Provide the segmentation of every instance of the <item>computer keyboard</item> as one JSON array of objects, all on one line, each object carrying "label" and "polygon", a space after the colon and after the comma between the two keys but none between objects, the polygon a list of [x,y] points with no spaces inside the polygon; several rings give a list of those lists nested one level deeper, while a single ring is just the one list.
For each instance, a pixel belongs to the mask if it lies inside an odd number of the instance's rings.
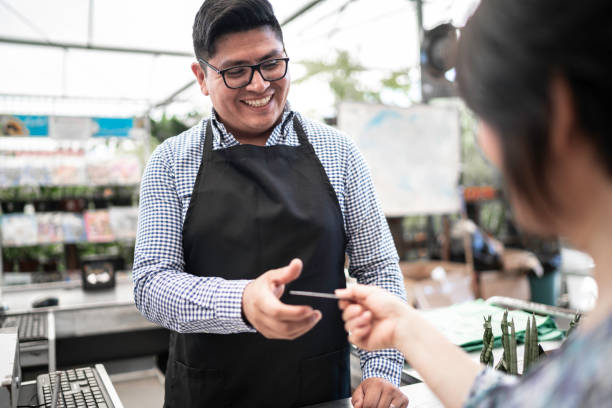
[{"label": "computer keyboard", "polygon": [[4,320],[0,325],[2,327],[18,327],[19,342],[27,342],[45,340],[48,338],[47,317],[47,313],[27,313],[23,314],[6,316]]},{"label": "computer keyboard", "polygon": [[[61,371],[61,376],[57,407],[60,408],[88,408],[92,407],[101,408],[115,408],[110,397],[96,368],[90,367],[80,368]],[[52,407],[53,388],[55,387],[55,373],[38,375],[37,380],[38,403],[47,407]]]}]

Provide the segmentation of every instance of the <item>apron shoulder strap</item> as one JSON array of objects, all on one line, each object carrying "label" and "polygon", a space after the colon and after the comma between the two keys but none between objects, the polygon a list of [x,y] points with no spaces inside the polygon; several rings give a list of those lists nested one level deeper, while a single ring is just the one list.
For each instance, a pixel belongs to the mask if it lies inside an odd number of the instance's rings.
[{"label": "apron shoulder strap", "polygon": [[213,143],[213,139],[214,137],[212,129],[213,125],[211,119],[209,119],[206,124],[205,138],[202,158],[201,167],[209,162],[211,155]]},{"label": "apron shoulder strap", "polygon": [[297,117],[297,115],[294,115],[293,120],[293,126],[295,131],[296,131],[300,145],[305,145],[309,144],[306,134],[302,125],[300,121]]},{"label": "apron shoulder strap", "polygon": [[297,117],[297,115],[294,115],[293,120],[293,126],[295,131],[296,131],[298,139],[300,146],[314,153],[314,149],[308,140],[307,136],[303,127],[300,120]]}]

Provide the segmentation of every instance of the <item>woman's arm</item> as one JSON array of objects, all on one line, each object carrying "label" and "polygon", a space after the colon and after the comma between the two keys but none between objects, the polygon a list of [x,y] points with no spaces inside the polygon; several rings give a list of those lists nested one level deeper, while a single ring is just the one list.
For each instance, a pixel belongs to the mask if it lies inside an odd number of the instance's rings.
[{"label": "woman's arm", "polygon": [[340,300],[340,308],[344,310],[343,317],[346,322],[345,326],[349,334],[349,341],[364,349],[371,350],[386,348],[397,348],[402,352],[411,366],[416,369],[430,388],[447,407],[461,407],[466,402],[471,387],[477,375],[482,369],[481,365],[471,360],[465,352],[451,343],[422,317],[416,310],[384,290],[370,286],[357,285],[347,289],[339,290],[335,293],[346,300]]}]

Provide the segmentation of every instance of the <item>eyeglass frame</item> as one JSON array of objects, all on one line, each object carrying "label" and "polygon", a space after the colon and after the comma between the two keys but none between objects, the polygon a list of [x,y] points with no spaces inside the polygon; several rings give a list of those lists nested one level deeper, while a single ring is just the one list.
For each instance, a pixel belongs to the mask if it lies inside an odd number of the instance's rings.
[{"label": "eyeglass frame", "polygon": [[[282,57],[280,58],[273,58],[267,59],[256,64],[250,65],[238,65],[226,68],[221,70],[212,65],[208,62],[202,58],[198,58],[198,63],[203,63],[209,67],[214,71],[221,76],[227,88],[232,89],[240,89],[248,86],[252,81],[256,70],[265,81],[270,82],[277,81],[283,79],[286,75],[288,71],[288,64],[291,58],[287,57]],[[225,77],[225,73],[230,70],[237,68],[251,68],[251,74],[249,80],[245,85],[238,87],[233,87],[229,86]],[[261,71],[261,67],[262,65],[271,61],[276,61],[281,60],[285,62],[285,71],[283,75],[279,78],[273,80],[269,80],[265,78]]]}]

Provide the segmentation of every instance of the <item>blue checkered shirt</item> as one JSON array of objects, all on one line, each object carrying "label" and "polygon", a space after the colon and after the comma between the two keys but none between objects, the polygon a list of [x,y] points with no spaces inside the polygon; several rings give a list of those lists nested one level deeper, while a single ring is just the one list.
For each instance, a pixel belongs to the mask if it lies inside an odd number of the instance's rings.
[{"label": "blue checkered shirt", "polygon": [[[226,334],[256,331],[242,319],[242,292],[250,280],[228,280],[218,277],[198,277],[185,272],[182,243],[182,229],[202,157],[207,120],[202,120],[199,124],[177,136],[170,138],[156,148],[148,162],[141,183],[139,217],[133,271],[135,303],[139,310],[150,320],[172,330],[183,333],[200,332]],[[280,145],[299,146],[298,138],[292,122],[293,115],[298,116],[315,151],[325,170],[338,198],[348,241],[346,250],[350,260],[349,274],[360,283],[378,285],[405,299],[405,293],[396,251],[384,216],[376,196],[369,169],[356,146],[347,136],[328,126],[309,120],[294,112],[287,105],[280,123],[275,127],[265,146]],[[399,386],[403,364],[403,356],[396,350],[369,352],[359,350],[363,378],[381,377]],[[213,109],[213,150],[228,148],[240,144],[217,119]]]}]

